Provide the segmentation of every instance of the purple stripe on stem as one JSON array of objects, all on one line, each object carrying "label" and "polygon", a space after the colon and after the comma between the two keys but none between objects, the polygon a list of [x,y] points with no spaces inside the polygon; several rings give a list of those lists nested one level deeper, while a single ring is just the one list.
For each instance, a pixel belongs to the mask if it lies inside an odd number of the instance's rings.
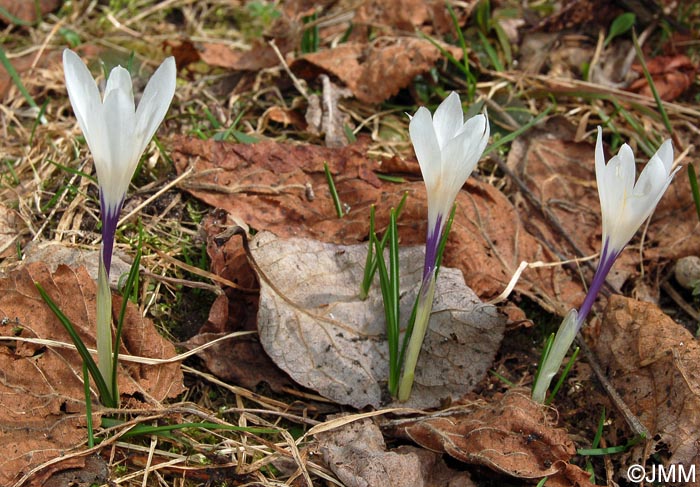
[{"label": "purple stripe on stem", "polygon": [[428,233],[426,241],[426,249],[424,265],[423,280],[424,283],[431,278],[435,270],[438,250],[441,238],[442,223],[443,215],[438,215],[434,228],[428,229]]},{"label": "purple stripe on stem", "polygon": [[577,323],[577,332],[585,321],[599,292],[603,285],[609,272],[620,253],[621,250],[611,251],[609,247],[609,240],[606,240],[603,249],[599,263],[590,286],[578,314]]},{"label": "purple stripe on stem", "polygon": [[102,220],[102,257],[108,279],[109,277],[116,230],[120,212],[123,204],[123,198],[115,208],[108,207],[105,203],[101,192],[100,194]]}]

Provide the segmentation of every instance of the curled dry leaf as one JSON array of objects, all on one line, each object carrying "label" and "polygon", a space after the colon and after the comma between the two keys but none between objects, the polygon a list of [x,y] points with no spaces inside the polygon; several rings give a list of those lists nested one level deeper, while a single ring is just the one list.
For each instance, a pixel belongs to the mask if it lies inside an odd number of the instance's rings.
[{"label": "curled dry leaf", "polygon": [[[297,382],[336,402],[360,408],[370,405],[376,408],[385,405],[386,380],[388,376],[388,351],[385,334],[384,310],[378,283],[374,285],[367,300],[357,298],[367,251],[367,245],[341,246],[304,239],[279,239],[269,232],[260,232],[250,243],[251,254],[261,285],[258,327],[261,343],[274,362]],[[461,271],[443,267],[438,280],[432,316],[419,361],[412,395],[405,407],[436,407],[446,398],[457,399],[471,390],[490,367],[503,335],[505,321],[492,306],[483,304],[465,284]],[[421,282],[423,257],[422,248],[411,247],[400,250],[401,297],[399,310],[404,321],[409,317]]]},{"label": "curled dry leaf", "polygon": [[651,433],[656,448],[670,454],[666,459],[671,464],[697,465],[700,461],[697,439],[700,434],[700,345],[690,332],[663,313],[659,308],[652,304],[614,295],[609,300],[600,328],[600,334],[595,341],[595,349],[602,365],[616,390],[621,394],[627,404]]},{"label": "curled dry leaf", "polygon": [[[73,269],[63,264],[53,273],[42,263],[35,263],[11,272],[7,278],[0,279],[0,333],[5,336],[0,351],[0,429],[0,438],[5,454],[0,462],[0,485],[10,485],[17,475],[82,443],[86,439],[81,359],[76,351],[15,341],[15,337],[48,339],[71,344],[69,336],[39,295],[34,283],[39,282],[75,326],[88,348],[95,348],[95,284],[84,268]],[[145,401],[156,403],[183,391],[182,376],[178,363],[154,366],[126,364],[120,369],[119,386],[123,403],[137,406]],[[129,304],[125,318],[122,352],[150,358],[168,358],[175,355],[174,347],[159,335],[151,323],[141,317],[137,308]],[[121,300],[115,296],[113,314],[119,314]]]},{"label": "curled dry leaf", "polygon": [[474,485],[467,472],[460,472],[450,469],[437,454],[410,446],[403,446],[388,452],[383,437],[378,426],[369,419],[363,419],[317,435],[317,449],[328,466],[347,487],[473,487]]},{"label": "curled dry leaf", "polygon": [[531,400],[528,391],[509,390],[505,395],[497,396],[489,403],[479,402],[416,419],[391,421],[385,428],[390,435],[410,440],[432,451],[443,452],[460,461],[471,464],[483,465],[500,472],[519,478],[532,479],[548,477],[547,485],[566,486],[591,486],[587,473],[568,463],[576,450],[564,429],[555,427],[555,420],[550,409]]}]

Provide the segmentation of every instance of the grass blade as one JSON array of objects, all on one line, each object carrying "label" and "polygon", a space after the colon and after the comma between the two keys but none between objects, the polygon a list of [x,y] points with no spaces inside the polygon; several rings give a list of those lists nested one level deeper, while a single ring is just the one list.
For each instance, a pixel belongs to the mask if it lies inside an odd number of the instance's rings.
[{"label": "grass blade", "polygon": [[670,135],[674,132],[673,131],[670,120],[659,95],[647,66],[637,37],[636,30],[633,29],[632,33],[635,50],[644,74],[660,113],[665,127]]},{"label": "grass blade", "polygon": [[330,192],[336,211],[338,218],[344,217],[342,205],[334,182],[327,163],[324,161],[324,171],[329,187]]},{"label": "grass blade", "polygon": [[554,399],[558,391],[561,387],[576,359],[579,353],[580,349],[578,346],[574,351],[572,355],[559,378],[552,391],[545,401],[545,405],[549,405]]},{"label": "grass blade", "polygon": [[125,287],[122,294],[122,301],[115,334],[115,338],[113,346],[112,363],[112,377],[110,378],[112,382],[112,389],[116,398],[119,397],[117,390],[118,362],[118,355],[126,310],[132,290],[138,286],[139,269],[142,252],[142,235],[140,235],[138,249],[129,273]]},{"label": "grass blade", "polygon": [[[28,92],[23,84],[19,75],[9,60],[3,48],[0,46],[0,61],[8,73],[13,82],[27,102],[31,107],[36,109],[39,114],[41,110],[29,92]],[[47,122],[44,116],[38,117],[39,121],[43,124],[48,123]]]},{"label": "grass blade", "polygon": [[484,156],[493,151],[502,145],[510,142],[525,132],[538,123],[552,111],[556,107],[556,103],[554,103],[527,123],[510,133],[502,137],[486,148],[483,154]]},{"label": "grass blade", "polygon": [[100,397],[104,404],[109,407],[116,407],[105,381],[97,365],[70,321],[63,313],[48,294],[38,282],[34,282],[42,298],[67,331],[76,348],[94,381],[98,389]]},{"label": "grass blade", "polygon": [[694,167],[691,162],[687,166],[689,181],[693,198],[695,205],[699,221],[700,219],[700,190],[698,187],[698,182],[696,172]]},{"label": "grass blade", "polygon": [[92,403],[88,370],[87,363],[83,360],[83,370],[84,390],[86,406],[86,424],[88,435],[88,447],[91,448],[95,445],[94,435],[94,431],[92,417]]}]

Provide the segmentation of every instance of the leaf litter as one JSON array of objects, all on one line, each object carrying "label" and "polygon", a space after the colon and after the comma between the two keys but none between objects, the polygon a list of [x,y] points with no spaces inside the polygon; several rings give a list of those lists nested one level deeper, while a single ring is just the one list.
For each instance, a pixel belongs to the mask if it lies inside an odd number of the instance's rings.
[{"label": "leaf litter", "polygon": [[[689,331],[674,321],[654,305],[614,294],[610,299],[595,334],[595,349],[602,366],[606,368],[611,382],[633,412],[647,428],[652,436],[649,440],[653,447],[652,453],[659,453],[665,464],[699,465],[700,459],[697,440],[700,431],[700,345]],[[646,459],[644,442],[629,454],[630,463],[640,463]]]},{"label": "leaf litter", "polygon": [[[192,138],[176,137],[172,157],[179,174],[192,167],[193,174],[182,183],[182,188],[208,204],[227,211],[234,221],[245,223],[254,229],[265,229],[282,238],[294,236],[310,238],[330,243],[353,244],[366,241],[369,228],[369,208],[373,203],[377,209],[377,227],[381,229],[388,223],[389,208],[397,206],[404,191],[409,194],[406,206],[398,222],[402,245],[423,245],[427,210],[425,187],[422,181],[398,183],[382,182],[373,171],[381,171],[383,163],[370,159],[362,142],[336,149],[307,145],[295,145],[268,141],[250,145],[204,141]],[[498,189],[472,178],[458,196],[456,215],[445,255],[445,265],[462,270],[467,284],[481,298],[492,298],[503,292],[521,261],[556,261],[554,253],[538,242],[523,225],[514,207]],[[543,305],[547,310],[562,313],[569,308],[561,303],[579,303],[583,298],[583,287],[574,282],[570,274],[557,266],[526,270],[515,289]],[[341,200],[348,210],[342,219],[337,218],[323,170],[323,163],[328,164]],[[392,165],[415,173],[419,170],[416,162],[409,165],[389,160]]]},{"label": "leaf litter", "polygon": [[[480,210],[477,215],[468,212],[467,215],[474,219],[464,221],[477,222],[477,228],[482,228],[481,236],[484,243],[483,247],[472,248],[462,244],[462,233],[459,238],[453,236],[448,253],[457,252],[457,257],[450,257],[459,261],[462,255],[468,255],[471,251],[481,259],[471,270],[471,274],[466,272],[468,263],[461,265],[450,264],[463,270],[468,283],[483,298],[493,297],[503,286],[505,279],[510,276],[520,260],[530,260],[534,257],[547,262],[559,259],[575,257],[575,255],[566,243],[561,242],[556,232],[548,233],[547,225],[536,224],[531,226],[526,222],[518,222],[522,194],[515,192],[506,192],[513,201],[511,206],[505,197],[500,197],[495,190],[491,193],[479,181],[469,184],[469,190],[479,192],[474,205]],[[557,43],[550,44],[538,50],[551,56],[545,65],[552,68],[546,79],[529,76],[520,77],[523,73],[516,73],[518,80],[517,94],[528,98],[531,108],[538,104],[537,95],[530,99],[530,95],[538,90],[553,93],[562,104],[574,103],[575,108],[567,113],[567,117],[584,113],[579,129],[582,133],[590,125],[588,117],[592,120],[610,115],[611,129],[616,122],[622,130],[621,134],[626,135],[629,128],[625,122],[619,123],[622,116],[611,108],[611,104],[604,98],[589,105],[581,102],[580,94],[582,90],[584,97],[591,94],[617,97],[622,106],[629,108],[628,102],[640,103],[643,111],[644,106],[653,106],[653,101],[648,98],[636,97],[617,91],[611,91],[612,95],[603,90],[599,86],[593,87],[568,83],[566,79],[555,77],[562,74],[576,80],[582,63],[588,61],[588,56],[592,53],[593,37],[579,34],[573,35],[562,33],[563,29],[573,27],[578,28],[582,22],[595,24],[596,29],[606,27],[599,24],[596,18],[611,18],[615,15],[600,15],[600,9],[592,8],[590,2],[569,2],[549,19],[541,23],[540,28],[557,31],[555,38]],[[652,282],[658,275],[662,274],[667,260],[683,256],[697,249],[697,224],[692,208],[689,202],[687,188],[675,183],[660,205],[653,223],[649,228],[648,238],[642,239],[643,247],[643,261],[637,258],[636,252],[628,249],[625,258],[633,262],[650,264]],[[207,45],[197,42],[195,48],[200,49],[205,54],[200,58],[191,52],[184,52],[183,56],[196,57],[200,60],[189,61],[194,65],[181,77],[188,84],[193,80],[190,76],[195,75],[203,68],[202,64],[214,65],[222,59],[221,66],[232,71],[221,84],[225,88],[229,82],[235,85],[231,92],[222,90],[222,98],[230,95],[229,101],[244,99],[238,97],[243,90],[251,90],[254,83],[262,83],[266,86],[272,85],[275,90],[275,103],[286,103],[289,94],[287,80],[273,79],[281,70],[267,68],[275,65],[279,59],[274,51],[268,44],[263,44],[264,52],[257,46],[250,50],[242,49],[229,59],[224,58],[225,53],[212,47],[239,45],[233,29],[227,33],[226,38],[215,44]],[[397,31],[404,30],[413,31],[416,26],[424,33],[452,33],[451,21],[447,18],[445,10],[439,2],[417,2],[413,0],[399,0],[391,2],[364,2],[359,8],[346,11],[355,15],[353,19],[353,30],[347,40],[360,43],[370,35],[388,38],[387,45],[391,45],[391,38]],[[547,311],[561,312],[582,296],[578,282],[577,273],[557,268],[557,270],[549,269],[528,270],[516,291],[519,295],[533,299]],[[257,294],[237,289],[226,289],[227,296],[219,297],[210,314],[210,329],[229,327],[232,322],[240,319],[238,313],[243,309],[247,315],[243,320],[248,320],[247,326],[255,325],[253,318],[257,309]],[[357,227],[352,231],[345,231],[343,226],[349,223],[333,221],[333,216],[328,216],[323,236],[310,236],[306,233],[320,233],[318,228],[311,230],[304,229],[306,214],[302,212],[295,213],[289,208],[300,209],[293,206],[286,207],[287,202],[281,202],[278,195],[267,194],[268,203],[276,204],[281,213],[293,216],[299,237],[330,241],[336,239],[334,232],[339,230],[346,232],[334,243],[349,244],[357,243],[366,238],[366,224],[354,223]],[[286,60],[293,63],[294,59],[293,47],[298,44],[298,37],[304,29],[303,17],[313,12],[305,2],[296,2],[292,1],[281,4],[280,9],[287,17],[282,24],[286,29],[275,26],[266,33],[266,38],[274,37],[276,43]],[[424,229],[418,216],[419,212],[425,210],[420,194],[421,192],[420,183],[393,186],[383,183],[376,188],[382,192],[381,196],[372,195],[367,201],[378,202],[386,209],[396,202],[403,189],[408,188],[411,192],[411,197],[416,197],[417,208],[407,212],[407,223],[403,228],[402,238],[404,243],[419,244]],[[219,259],[217,272],[227,275],[230,280],[240,283],[252,273],[246,265],[237,267],[233,265],[245,261],[240,248],[240,242],[232,238],[220,249],[209,248],[211,254]],[[692,77],[694,67],[681,64],[664,69],[663,65],[668,63],[659,59],[659,64],[663,67],[654,76],[657,84],[663,85],[668,78],[670,87],[686,86]],[[100,31],[100,36],[105,35],[105,41],[111,41],[110,23],[115,27],[119,26],[119,35],[126,33],[131,36],[141,24],[123,16],[127,9],[120,12],[115,11],[115,18],[108,17],[109,22],[93,22],[94,25],[104,26],[104,31]],[[176,1],[173,10],[173,18],[166,18],[164,22],[153,23],[148,25],[165,38],[172,37],[172,33],[166,29],[174,29],[181,35],[183,23],[175,18],[182,13],[190,14],[188,1],[179,6]],[[323,201],[323,211],[327,208],[332,208],[326,196],[322,181],[313,174],[303,183],[304,191],[301,202],[313,200],[314,194]],[[28,90],[39,99],[46,98],[46,86],[51,86],[55,80],[49,77],[51,83],[46,83],[45,70],[38,70],[38,81],[25,73],[32,73],[21,68]],[[506,213],[511,220],[510,227],[515,226],[515,237],[510,233],[513,229],[501,222],[491,228],[479,221],[479,216],[494,217],[485,210],[492,204],[502,209],[511,208]],[[333,44],[340,45],[334,41],[340,37],[346,25],[326,17],[317,24],[324,40],[324,45],[321,50],[326,48],[326,40],[333,37]],[[354,209],[363,210],[365,220],[367,207],[362,198],[349,198],[347,219],[353,224],[352,218],[360,219],[360,213],[353,214]],[[619,288],[619,283],[625,280],[637,279],[639,274],[634,265],[620,262],[618,265],[624,274],[612,284]],[[11,60],[19,66],[21,55],[27,50],[12,44],[13,37],[12,27],[8,25],[8,49],[13,51]],[[588,225],[596,225],[587,219],[588,214],[581,213],[580,217],[586,222],[578,228],[580,234],[586,233],[590,236],[589,240],[590,248],[595,252],[597,236],[588,231]],[[5,78],[4,89],[9,91],[14,100],[7,100],[6,106],[11,108],[7,113],[11,115],[16,108],[23,105],[15,90],[10,87]],[[217,359],[221,361],[220,371],[226,370],[229,364],[236,362],[235,357],[231,358],[230,355],[239,354],[238,349],[234,352],[223,350]],[[480,73],[491,79],[481,83],[487,89],[494,80],[509,80],[507,73],[484,72]],[[296,100],[291,104],[291,108],[281,107],[284,116],[276,115],[278,120],[292,120],[291,116],[298,116]],[[563,209],[556,200],[556,194],[549,187],[548,194],[555,197],[544,201],[553,212]],[[31,39],[33,45],[42,45],[40,52],[51,54],[56,52],[54,44],[37,42]],[[578,154],[578,150],[572,150],[568,142],[558,145],[551,145],[563,154]],[[693,113],[689,108],[677,104],[667,105],[672,114],[685,113]],[[474,7],[457,5],[455,7],[460,18],[460,24],[470,28],[462,8],[470,9]],[[674,128],[682,139],[687,134],[681,126],[685,122],[681,116],[680,120],[674,118]],[[532,25],[533,20],[530,16],[538,17],[540,13],[527,9],[524,13],[525,25]],[[213,98],[204,85],[197,84],[194,92],[198,94],[204,91],[208,97],[204,103],[212,103]],[[643,118],[645,131],[653,133],[657,123],[650,118]],[[269,102],[263,90],[255,94],[256,107]],[[206,39],[216,37],[205,23],[200,25]],[[259,198],[262,202],[265,198],[264,193],[257,194],[253,191],[244,192],[246,198]],[[274,229],[280,222],[267,226],[258,220],[259,225],[256,229],[271,229],[277,233],[282,234]],[[584,201],[595,191],[588,187],[589,192],[576,190],[576,194],[581,196]],[[16,146],[17,138],[12,131],[8,131],[7,143]],[[49,183],[42,194],[37,200],[45,201],[46,194],[50,195],[53,186]],[[240,214],[234,209],[228,209],[229,213],[222,221],[235,217],[240,220]],[[522,67],[533,67],[537,63],[531,63],[521,57],[518,64]],[[684,448],[683,440],[669,435],[669,441]],[[269,134],[268,127],[258,125],[256,133],[264,132],[266,136]],[[26,193],[26,187],[31,188],[34,183],[25,185],[23,181],[21,187],[9,190],[21,189],[22,195]],[[505,229],[497,238],[492,238],[499,224]],[[472,64],[479,67],[483,59],[474,56],[471,60]],[[35,52],[27,56],[27,66],[35,62]],[[495,20],[502,11],[500,6],[496,6],[492,12]],[[78,31],[86,37],[93,35],[90,28]],[[374,171],[376,162],[366,160],[367,167]],[[319,77],[307,79],[311,85],[317,86]],[[236,197],[236,204],[244,209],[246,204],[241,204],[244,198]],[[343,169],[334,168],[334,174],[337,179],[342,173]],[[250,117],[243,117],[243,124],[248,124],[257,113]],[[509,252],[507,246],[501,247],[503,237],[513,250]],[[67,16],[69,22],[65,25],[70,28],[76,18]],[[576,89],[575,98],[567,101],[566,97]],[[256,159],[248,161],[254,167],[262,162]],[[333,12],[332,7],[327,10],[315,10],[325,16],[328,11]],[[599,110],[599,114],[586,112],[590,107]],[[590,156],[586,155],[582,149],[582,161],[590,160]],[[38,217],[23,215],[31,223]],[[410,176],[416,174],[415,168],[405,172]],[[663,328],[662,333],[676,333],[676,331]],[[214,184],[212,191],[216,192],[220,191],[220,186]],[[377,63],[378,70],[385,69],[384,63]],[[214,240],[212,233],[206,230],[210,242]],[[246,283],[245,288],[256,287],[254,283]],[[439,68],[438,72],[441,76],[448,71]],[[282,40],[287,35],[289,42],[285,46]],[[664,50],[666,56],[675,56],[675,52],[671,53]],[[482,199],[486,200],[485,207],[479,206]],[[19,5],[23,2],[9,1],[10,4]],[[347,111],[351,101],[341,108]],[[47,24],[51,24],[55,19],[45,19]],[[681,58],[669,57],[672,63]],[[682,369],[681,375],[689,373],[686,369]],[[680,43],[674,49],[683,50]],[[519,47],[520,42],[516,40],[512,43]],[[466,200],[461,197],[459,203],[464,204]],[[297,122],[290,122],[296,126],[303,127]],[[619,345],[623,348],[628,346],[626,342]],[[31,347],[27,346],[28,353],[33,353]],[[20,201],[20,209],[27,202]],[[598,205],[593,202],[590,208],[594,208]],[[574,231],[573,237],[577,240],[578,236]],[[671,364],[658,359],[659,363]],[[93,11],[102,12],[101,7]],[[546,246],[553,241],[552,248]],[[347,8],[341,1],[340,7]],[[182,133],[190,128],[183,127]],[[141,21],[149,20],[141,16]],[[52,130],[51,134],[52,138],[56,132]],[[188,99],[186,93],[182,100]],[[247,129],[251,129],[252,125],[247,125]],[[257,368],[256,364],[248,368]],[[503,26],[503,19],[498,19]],[[233,40],[228,34],[233,33]],[[275,120],[271,113],[270,120]],[[315,174],[316,168],[310,172]],[[316,221],[311,217],[308,221]],[[400,32],[401,37],[406,32]],[[260,77],[257,72],[263,72]],[[415,93],[409,93],[415,98]],[[503,205],[504,200],[509,205]],[[245,300],[239,299],[245,295]],[[205,335],[199,336],[205,340]],[[659,448],[664,446],[659,442]],[[272,72],[272,79],[268,76]],[[687,111],[680,111],[679,107]],[[7,249],[8,253],[14,249]],[[483,272],[486,268],[490,272]],[[479,91],[484,92],[480,86]],[[51,113],[52,103],[49,107]],[[206,191],[200,187],[201,192]],[[523,244],[524,239],[528,245]],[[243,380],[237,378],[233,381]],[[57,31],[52,30],[52,35]],[[673,198],[670,193],[675,193]],[[548,481],[548,486],[553,481]],[[647,21],[639,21],[643,24]],[[42,67],[41,63],[36,67]],[[37,133],[42,134],[41,129]],[[158,13],[157,7],[154,11]],[[583,33],[584,28],[580,27]]]},{"label": "leaf litter", "polygon": [[[4,335],[0,349],[0,402],[4,405],[0,414],[0,442],[5,448],[6,454],[0,462],[0,484],[9,485],[22,472],[61,455],[85,441],[85,404],[81,359],[77,352],[58,344],[73,344],[68,334],[38,293],[34,283],[38,281],[72,322],[88,348],[95,348],[95,283],[84,267],[74,268],[61,265],[52,273],[44,263],[31,263],[13,271],[0,280],[0,315],[3,320],[0,329]],[[183,377],[178,363],[148,365],[124,362],[119,370],[118,383],[123,405],[138,407],[147,404],[156,405],[165,399],[175,397],[183,391]],[[142,318],[134,305],[128,305],[123,332],[122,353],[146,358],[167,359],[175,356],[174,346],[159,334],[149,320]],[[113,303],[113,315],[120,313],[121,299],[116,296]],[[52,342],[35,343],[34,338]]]}]

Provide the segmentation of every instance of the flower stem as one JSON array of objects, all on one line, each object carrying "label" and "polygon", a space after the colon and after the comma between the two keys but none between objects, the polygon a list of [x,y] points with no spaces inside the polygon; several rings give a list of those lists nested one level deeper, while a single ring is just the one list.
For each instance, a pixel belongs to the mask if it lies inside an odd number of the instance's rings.
[{"label": "flower stem", "polygon": [[436,283],[436,278],[434,273],[426,281],[424,278],[419,294],[415,321],[411,335],[408,343],[402,376],[399,383],[398,398],[401,401],[405,401],[409,398],[414,380],[415,374],[415,370],[425,335],[427,330],[432,309]]},{"label": "flower stem", "polygon": [[[99,262],[97,286],[97,330],[96,335],[97,339],[98,367],[101,374],[107,385],[110,395],[114,393],[112,386],[112,325],[112,298],[109,283],[108,274],[102,257]],[[104,256],[104,241],[103,243],[102,253]]]},{"label": "flower stem", "polygon": [[553,378],[559,369],[564,358],[575,338],[578,331],[578,322],[576,309],[572,309],[565,317],[557,332],[553,342],[546,356],[542,358],[542,364],[536,382],[533,387],[532,396],[533,401],[544,403],[546,393]]}]

